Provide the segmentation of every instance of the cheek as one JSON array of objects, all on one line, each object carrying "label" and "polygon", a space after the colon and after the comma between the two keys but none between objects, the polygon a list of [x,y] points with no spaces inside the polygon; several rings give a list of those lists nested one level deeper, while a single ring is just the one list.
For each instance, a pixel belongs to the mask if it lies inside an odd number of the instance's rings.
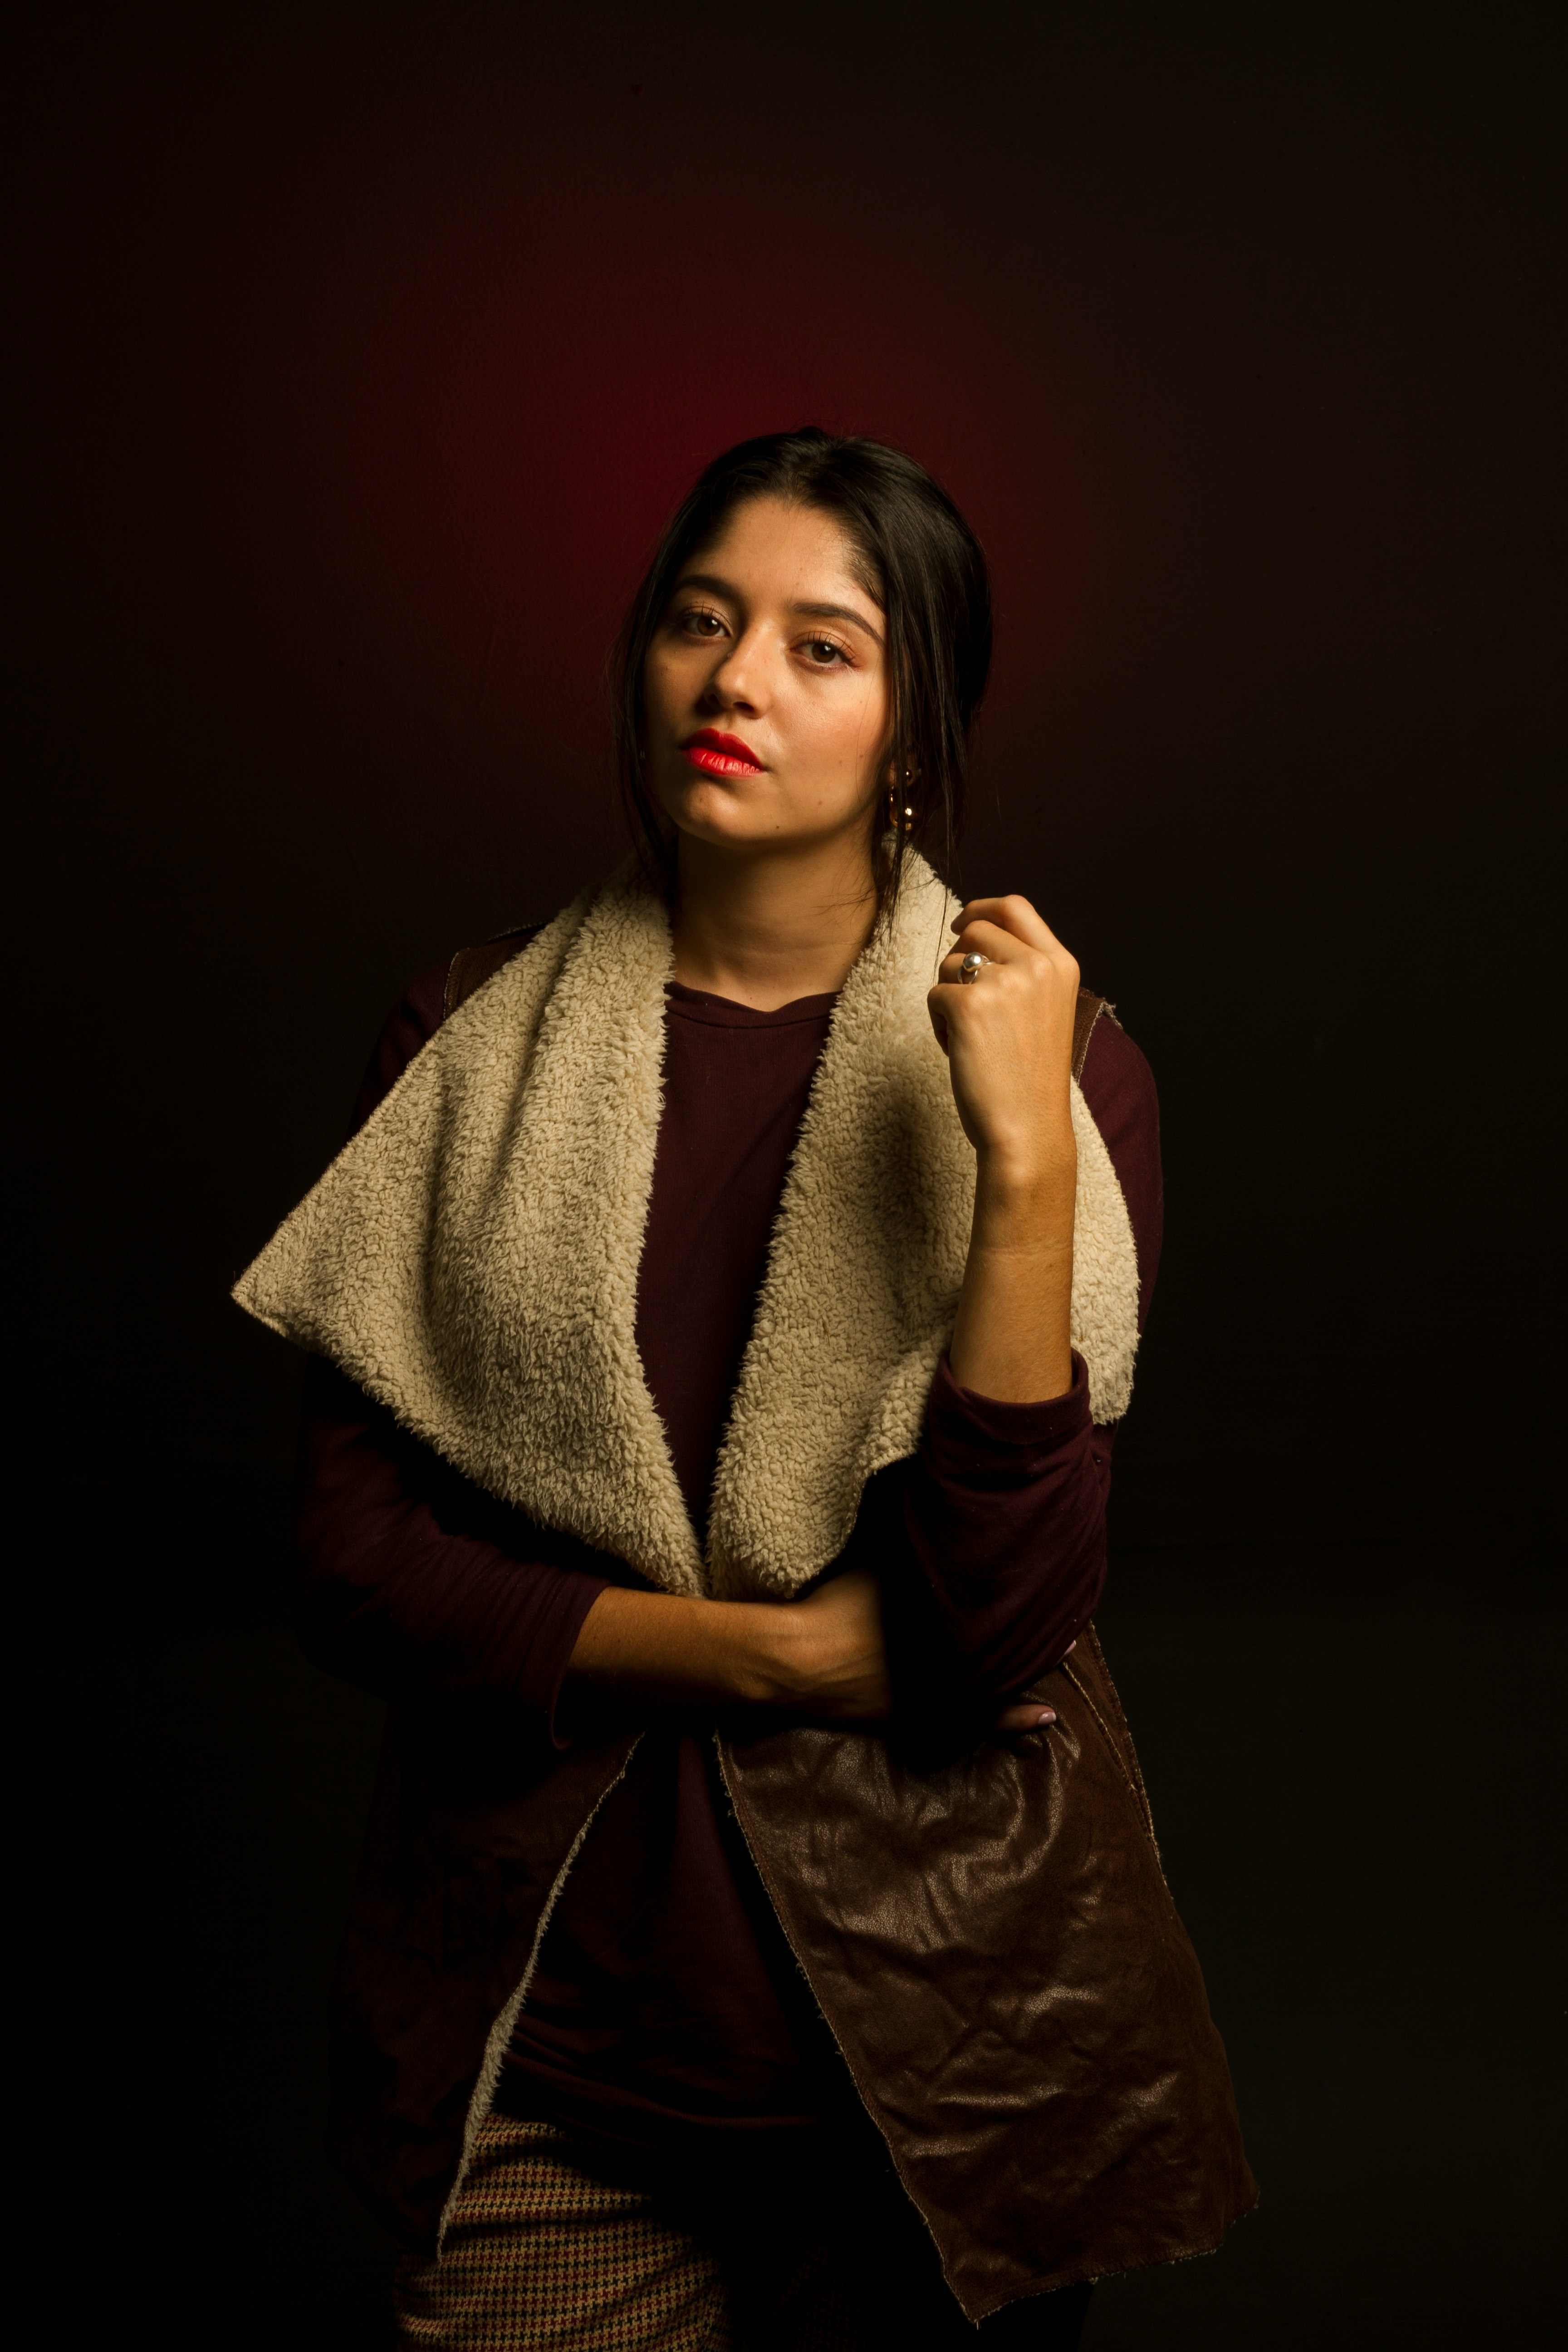
[{"label": "cheek", "polygon": [[868,772],[877,768],[885,726],[886,698],[879,682],[857,680],[841,694],[819,698],[808,718],[807,731],[815,761],[846,779],[862,782]]},{"label": "cheek", "polygon": [[669,662],[661,653],[651,652],[645,661],[642,684],[644,707],[650,719],[657,718],[668,709],[671,699],[671,677]]},{"label": "cheek", "polygon": [[645,721],[651,738],[650,748],[655,750],[673,735],[683,732],[692,712],[694,700],[700,689],[700,664],[681,656],[682,649],[667,648],[651,652],[645,662],[643,676],[643,703]]}]

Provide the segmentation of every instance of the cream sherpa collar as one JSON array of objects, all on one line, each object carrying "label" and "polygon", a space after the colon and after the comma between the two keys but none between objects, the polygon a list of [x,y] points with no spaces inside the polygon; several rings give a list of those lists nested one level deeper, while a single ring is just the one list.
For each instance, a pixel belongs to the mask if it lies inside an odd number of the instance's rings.
[{"label": "cream sherpa collar", "polygon": [[[967,1250],[974,1169],[924,1006],[954,907],[934,873],[914,860],[892,925],[878,932],[842,989],[792,1162],[715,1480],[705,1557],[691,1526],[635,1343],[636,1294],[661,1106],[665,990],[673,957],[665,908],[631,868],[577,900],[451,1015],[235,1287],[238,1303],[271,1328],[337,1365],[468,1476],[532,1517],[617,1556],[669,1592],[784,1597],[807,1581],[844,1549],[868,1477],[918,1447],[926,1394],[952,1328]],[[1095,1420],[1120,1419],[1129,1399],[1137,1335],[1137,1264],[1129,1216],[1109,1154],[1075,1081],[1071,1091],[1079,1163],[1071,1333],[1088,1365]]]}]

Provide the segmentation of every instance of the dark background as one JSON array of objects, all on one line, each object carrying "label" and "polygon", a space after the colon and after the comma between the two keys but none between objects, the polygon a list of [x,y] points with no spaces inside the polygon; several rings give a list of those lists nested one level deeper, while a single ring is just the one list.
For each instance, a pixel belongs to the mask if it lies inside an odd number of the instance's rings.
[{"label": "dark background", "polygon": [[384,2253],[318,2153],[322,1993],[373,1759],[377,1710],[298,1663],[286,1628],[286,1477],[299,1366],[226,1303],[227,1284],[333,1152],[374,1029],[407,979],[464,942],[552,910],[620,849],[605,757],[602,655],[664,515],[705,457],[740,435],[807,420],[902,441],[948,482],[994,558],[1000,639],[964,881],[1030,893],[1152,1059],[1165,1116],[1168,1251],[1119,1466],[1106,1634],[1146,1757],[1174,1887],[1205,1959],[1266,2200],[1221,2259],[1105,2287],[1089,2346],[1544,2345],[1562,1996],[1546,1935],[1562,1616],[1552,1546],[1555,1333],[1547,1292],[1561,714],[1560,62],[1549,8],[887,6],[740,15],[721,8],[39,9],[12,79],[17,494],[10,612],[17,1358],[13,1725],[23,1736],[25,1927],[47,2110],[26,2141],[42,2229],[65,2232],[82,2341],[120,2311],[170,2344],[370,2343]]}]

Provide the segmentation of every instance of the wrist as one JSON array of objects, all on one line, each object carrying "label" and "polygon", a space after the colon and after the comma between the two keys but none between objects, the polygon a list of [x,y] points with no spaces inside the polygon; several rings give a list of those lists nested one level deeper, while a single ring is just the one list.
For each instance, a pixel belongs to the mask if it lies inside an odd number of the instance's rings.
[{"label": "wrist", "polygon": [[977,1163],[994,1182],[1017,1189],[1032,1189],[1056,1182],[1076,1167],[1077,1142],[1068,1107],[1064,1101],[1058,1115],[1024,1118],[1014,1117],[990,1121],[976,1143]]},{"label": "wrist", "polygon": [[804,1671],[805,1644],[798,1639],[797,1612],[783,1604],[727,1602],[695,1597],[679,1597],[608,1586],[598,1595],[584,1619],[565,1675],[568,1685],[628,1703],[680,1706],[779,1705],[795,1697]]},{"label": "wrist", "polygon": [[797,1696],[805,1668],[796,1610],[783,1603],[725,1601],[702,1599],[679,1604],[689,1612],[700,1679],[719,1703],[748,1706],[788,1705]]},{"label": "wrist", "polygon": [[742,1704],[783,1707],[801,1705],[812,1687],[817,1643],[810,1616],[798,1604],[778,1603],[741,1603],[746,1618],[737,1663],[736,1695]]},{"label": "wrist", "polygon": [[994,1146],[978,1153],[973,1239],[981,1246],[1016,1248],[1071,1242],[1077,1188],[1077,1150],[1069,1135],[1065,1150],[1060,1145],[1042,1150]]}]

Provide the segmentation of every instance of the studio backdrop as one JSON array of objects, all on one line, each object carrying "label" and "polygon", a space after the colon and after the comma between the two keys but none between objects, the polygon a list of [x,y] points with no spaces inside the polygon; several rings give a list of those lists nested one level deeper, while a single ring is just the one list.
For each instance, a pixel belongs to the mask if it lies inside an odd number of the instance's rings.
[{"label": "studio backdrop", "polygon": [[951,488],[992,559],[999,624],[962,883],[1031,896],[1151,1060],[1164,1123],[1165,1255],[1116,1471],[1104,1628],[1233,2069],[1264,2203],[1217,2261],[1105,2285],[1089,2342],[1240,2351],[1551,2343],[1560,2118],[1542,2055],[1563,2004],[1546,1902],[1562,1669],[1551,1646],[1560,1201],[1552,1185],[1564,622],[1554,221],[1562,217],[1559,10],[1508,5],[868,4],[805,12],[632,5],[85,6],[30,7],[6,81],[13,564],[7,623],[16,1525],[14,1720],[23,1759],[22,1946],[38,1965],[22,2039],[44,2077],[23,2168],[44,2221],[20,2242],[85,2339],[344,2347],[380,2340],[386,2251],[321,2155],[326,1991],[380,1736],[375,1704],[303,1664],[288,1625],[288,1491],[300,1361],[229,1304],[229,1285],[336,1151],[377,1029],[411,978],[506,926],[545,919],[623,853],[609,776],[605,655],[664,519],[704,461],[740,436],[808,422],[900,442]]}]

